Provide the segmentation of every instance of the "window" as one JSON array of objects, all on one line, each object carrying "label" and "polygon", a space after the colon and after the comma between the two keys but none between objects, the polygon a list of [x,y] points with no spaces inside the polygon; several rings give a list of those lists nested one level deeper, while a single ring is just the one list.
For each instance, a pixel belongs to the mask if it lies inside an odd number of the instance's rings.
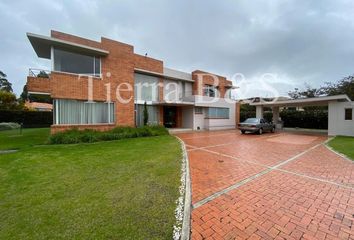
[{"label": "window", "polygon": [[218,97],[218,92],[217,87],[210,85],[205,85],[204,90],[204,96],[213,97]]},{"label": "window", "polygon": [[346,108],[345,111],[345,120],[352,120],[352,108]]},{"label": "window", "polygon": [[150,101],[158,101],[158,97],[159,93],[158,84],[159,81],[157,77],[150,76],[141,74],[135,74],[134,76],[135,80],[134,87],[134,96],[135,100]]},{"label": "window", "polygon": [[[159,124],[159,115],[158,108],[157,106],[147,105],[148,115],[148,124],[157,125]],[[140,104],[136,104],[135,107],[135,116],[136,126],[143,126],[144,122],[143,117],[144,113],[144,105]]]},{"label": "window", "polygon": [[201,107],[195,107],[195,114],[203,114],[203,108]]},{"label": "window", "polygon": [[208,109],[207,114],[207,118],[219,118],[228,119],[229,117],[229,108],[221,108],[211,107],[209,108]]},{"label": "window", "polygon": [[74,100],[64,99],[55,99],[54,102],[54,124],[93,124],[110,123],[114,123],[114,103],[98,102],[90,102]]},{"label": "window", "polygon": [[54,71],[66,72],[71,73],[91,75],[96,76],[100,76],[101,72],[101,64],[100,57],[90,56],[81,54],[58,49],[54,48],[54,60],[53,58],[54,64]]}]

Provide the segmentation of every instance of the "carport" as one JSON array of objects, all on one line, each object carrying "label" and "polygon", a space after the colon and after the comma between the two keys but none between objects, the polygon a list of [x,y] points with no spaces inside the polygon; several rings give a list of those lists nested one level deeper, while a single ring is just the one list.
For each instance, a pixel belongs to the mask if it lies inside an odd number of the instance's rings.
[{"label": "carport", "polygon": [[[353,112],[354,104],[351,100],[347,95],[335,95],[333,96],[329,96],[310,98],[283,100],[280,101],[276,100],[268,102],[254,102],[249,104],[255,106],[256,106],[256,118],[263,118],[264,107],[271,107],[273,115],[272,118],[274,123],[277,124],[279,121],[279,111],[280,107],[295,107],[318,106],[328,106],[328,135],[343,135],[354,136],[354,121]],[[351,117],[348,117],[348,112],[351,112]]]}]

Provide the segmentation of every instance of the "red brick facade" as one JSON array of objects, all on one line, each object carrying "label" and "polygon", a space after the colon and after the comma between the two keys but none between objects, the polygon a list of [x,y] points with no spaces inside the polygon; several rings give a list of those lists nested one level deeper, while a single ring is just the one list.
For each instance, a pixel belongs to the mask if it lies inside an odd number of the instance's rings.
[{"label": "red brick facade", "polygon": [[199,70],[196,70],[192,72],[192,79],[195,81],[193,85],[193,94],[196,95],[203,95],[203,88],[207,85],[211,85],[217,87],[219,91],[221,99],[222,98],[224,98],[227,90],[228,86],[232,86],[232,82],[226,79],[226,77],[221,76]]},{"label": "red brick facade", "polygon": [[[108,101],[107,97],[108,87],[110,90],[110,100],[115,103],[115,125],[135,126],[134,97],[134,88],[128,89],[127,85],[134,86],[134,69],[139,69],[152,72],[163,73],[163,62],[159,60],[148,57],[135,54],[133,46],[105,38],[101,38],[101,42],[94,41],[71,35],[55,31],[51,31],[51,37],[58,39],[99,49],[104,50],[109,52],[107,56],[101,57],[101,78],[97,77],[88,78],[87,76],[80,76],[76,74],[57,72],[51,71],[50,78],[28,77],[27,82],[28,91],[49,93],[53,99],[65,99],[88,100],[89,96],[88,89],[89,79],[92,83],[93,89],[92,96],[94,101]],[[224,77],[220,76],[216,76],[219,80],[218,88],[223,98],[226,90],[225,86],[232,84]],[[193,85],[194,94],[198,94],[201,90],[198,86],[199,81],[198,74],[206,74],[198,70],[192,73],[192,78],[196,81]],[[55,132],[78,126],[70,125],[52,125],[52,132]],[[86,128],[105,129],[102,125],[81,125],[80,129]],[[163,79],[160,79],[159,95],[159,99],[163,100]],[[203,75],[203,84],[212,84],[211,76]],[[116,93],[119,93],[122,98],[129,101],[126,103],[120,103],[116,98]],[[163,107],[159,107],[160,123],[163,123]],[[180,110],[178,114],[179,124],[182,118]]]}]

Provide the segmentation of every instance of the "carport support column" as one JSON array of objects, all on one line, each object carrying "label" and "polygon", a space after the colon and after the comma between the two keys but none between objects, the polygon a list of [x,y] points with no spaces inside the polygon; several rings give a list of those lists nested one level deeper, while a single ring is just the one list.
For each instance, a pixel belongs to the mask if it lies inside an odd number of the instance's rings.
[{"label": "carport support column", "polygon": [[272,107],[272,114],[273,112],[272,120],[274,124],[277,124],[279,120],[279,107]]},{"label": "carport support column", "polygon": [[263,115],[264,111],[263,106],[256,106],[256,118],[263,118]]}]

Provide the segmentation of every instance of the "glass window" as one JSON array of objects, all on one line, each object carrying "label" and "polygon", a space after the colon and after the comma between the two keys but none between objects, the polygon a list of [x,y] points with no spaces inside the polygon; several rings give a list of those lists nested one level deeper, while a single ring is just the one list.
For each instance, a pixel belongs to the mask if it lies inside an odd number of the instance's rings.
[{"label": "glass window", "polygon": [[218,97],[218,91],[216,86],[209,85],[205,85],[204,90],[204,96],[213,97]]},{"label": "glass window", "polygon": [[54,102],[54,120],[55,124],[91,124],[110,123],[114,123],[114,103],[98,102],[90,102],[74,100],[64,99],[56,99]]},{"label": "glass window", "polygon": [[352,120],[352,108],[346,108],[345,111],[345,120]]},{"label": "glass window", "polygon": [[150,75],[138,74],[136,73],[134,76],[135,80],[134,87],[134,96],[135,100],[150,101],[158,101],[158,97],[159,93],[158,84],[159,81],[157,77],[149,76]]},{"label": "glass window", "polygon": [[[156,106],[151,105],[147,105],[148,115],[148,124],[153,125],[158,125],[159,123],[159,114],[158,107]],[[135,107],[135,111],[136,117],[135,115],[136,126],[142,126],[144,125],[144,121],[143,117],[144,113],[144,105],[140,104],[136,104]]]},{"label": "glass window", "polygon": [[201,107],[195,107],[195,114],[203,114],[203,108]]},{"label": "glass window", "polygon": [[71,73],[91,75],[98,76],[101,74],[101,62],[99,57],[85,55],[81,54],[58,49],[54,48],[54,71],[66,72]]},{"label": "glass window", "polygon": [[207,118],[221,118],[228,119],[229,117],[229,108],[221,108],[211,107],[209,108],[208,109],[207,114]]}]

